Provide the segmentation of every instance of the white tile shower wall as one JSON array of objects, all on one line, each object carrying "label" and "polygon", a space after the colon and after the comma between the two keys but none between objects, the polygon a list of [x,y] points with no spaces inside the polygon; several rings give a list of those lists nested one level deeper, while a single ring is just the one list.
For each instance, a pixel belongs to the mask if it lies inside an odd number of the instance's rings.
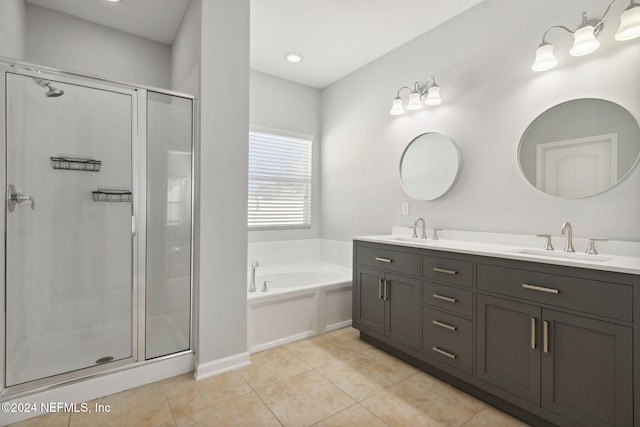
[{"label": "white tile shower wall", "polygon": [[[131,189],[131,100],[130,96],[58,83],[53,84],[66,92],[61,98],[46,98],[43,90],[28,77],[12,76],[9,86],[9,182],[15,184],[19,191],[35,197],[36,210],[20,204],[9,220],[9,235],[16,244],[9,249],[14,268],[8,268],[8,304],[20,304],[24,311],[14,306],[9,324],[13,336],[28,342],[50,335],[77,331],[94,332],[106,326],[131,322],[131,203],[97,203],[92,200],[91,192],[99,188]],[[102,160],[100,173],[56,170],[49,165],[51,156],[81,157]]]}]

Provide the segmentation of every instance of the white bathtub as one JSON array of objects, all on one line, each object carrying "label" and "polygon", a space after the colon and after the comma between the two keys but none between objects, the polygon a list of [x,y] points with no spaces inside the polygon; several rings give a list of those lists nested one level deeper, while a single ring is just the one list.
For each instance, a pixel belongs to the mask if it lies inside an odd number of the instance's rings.
[{"label": "white bathtub", "polygon": [[[352,273],[350,268],[318,261],[287,265],[259,267],[256,271],[256,292],[248,292],[248,352],[256,352],[346,326],[351,325],[351,295]],[[268,292],[262,292],[264,281],[268,281]]]}]

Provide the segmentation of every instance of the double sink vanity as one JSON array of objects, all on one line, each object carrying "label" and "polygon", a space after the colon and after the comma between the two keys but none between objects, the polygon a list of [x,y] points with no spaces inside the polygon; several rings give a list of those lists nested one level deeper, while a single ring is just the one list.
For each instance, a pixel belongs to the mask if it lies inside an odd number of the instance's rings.
[{"label": "double sink vanity", "polygon": [[[631,426],[640,424],[640,261],[640,254],[635,247],[627,255],[573,253],[540,249],[518,243],[544,242],[539,239],[486,233],[442,232],[439,240],[410,237],[409,228],[391,235],[354,238],[353,299],[353,326],[360,330],[361,338],[482,399],[534,425],[589,426]],[[587,245],[581,241],[579,250],[585,251]],[[607,248],[615,247],[616,242],[607,242]]]}]

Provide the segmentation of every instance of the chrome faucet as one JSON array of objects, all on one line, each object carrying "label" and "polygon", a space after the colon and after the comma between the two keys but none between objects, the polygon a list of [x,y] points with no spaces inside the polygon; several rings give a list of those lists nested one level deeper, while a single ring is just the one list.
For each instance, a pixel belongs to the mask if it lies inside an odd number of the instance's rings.
[{"label": "chrome faucet", "polygon": [[572,241],[572,228],[570,223],[568,222],[564,222],[561,227],[561,234],[564,235],[566,234],[567,236],[566,246],[565,247],[564,252],[575,252]]},{"label": "chrome faucet", "polygon": [[274,282],[272,281],[264,281],[263,284],[262,292],[267,292],[269,291],[268,286],[268,284]]},{"label": "chrome faucet", "polygon": [[248,291],[249,292],[256,292],[255,275],[255,271],[259,264],[257,260],[254,260],[252,264],[251,277],[250,285]]},{"label": "chrome faucet", "polygon": [[426,227],[425,220],[421,217],[419,217],[415,222],[413,228],[413,237],[415,238],[419,237],[417,235],[417,227],[419,222],[423,223],[422,224],[422,231],[421,238],[423,239],[427,239],[426,231]]}]

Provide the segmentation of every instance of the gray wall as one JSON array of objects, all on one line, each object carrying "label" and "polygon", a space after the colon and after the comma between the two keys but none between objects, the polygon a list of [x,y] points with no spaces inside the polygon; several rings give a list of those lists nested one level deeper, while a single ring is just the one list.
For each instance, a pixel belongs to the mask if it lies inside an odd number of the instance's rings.
[{"label": "gray wall", "polygon": [[26,12],[27,33],[26,42],[26,60],[36,64],[94,75],[102,76],[121,81],[169,89],[171,82],[171,50],[170,46],[116,30],[62,13],[27,3]]},{"label": "gray wall", "polygon": [[182,19],[182,21],[171,48],[171,88],[175,90],[184,91],[193,94],[199,93],[199,80],[201,41],[201,21],[200,14],[202,6],[202,0],[191,0],[187,9]]},{"label": "gray wall", "polygon": [[[607,99],[624,106],[636,119],[640,119],[640,98],[638,94],[638,72],[640,68],[640,42],[615,42],[616,19],[625,5],[615,4],[608,22],[600,37],[603,46],[596,53],[580,58],[569,57],[570,37],[560,32],[551,34],[560,63],[556,69],[543,73],[533,73],[530,68],[543,32],[552,25],[577,26],[583,9],[592,15],[603,13],[603,1],[587,0],[516,2],[509,0],[488,0],[362,68],[322,91],[322,238],[349,240],[355,235],[390,233],[391,225],[411,225],[418,216],[425,217],[429,227],[497,232],[558,234],[562,221],[571,221],[577,236],[603,235],[611,239],[640,240],[640,168],[636,168],[623,183],[600,195],[578,200],[564,200],[543,194],[529,186],[520,174],[516,158],[519,140],[530,122],[551,106],[570,99],[590,97]],[[440,132],[452,138],[461,150],[462,170],[456,186],[443,198],[429,202],[412,201],[403,192],[398,176],[398,163],[404,148],[413,137],[425,132]],[[444,101],[442,105],[397,117],[387,114],[398,87],[425,81],[430,74],[436,75]],[[402,201],[411,201],[411,216],[401,216]]]},{"label": "gray wall", "polygon": [[321,220],[320,215],[321,197],[320,190],[320,90],[256,71],[252,70],[250,74],[250,125],[258,126],[304,134],[313,136],[312,167],[312,205],[311,228],[307,229],[285,230],[263,230],[249,232],[249,241],[265,241],[314,238],[319,237]]},{"label": "gray wall", "polygon": [[0,3],[0,56],[10,57],[15,59],[24,60],[25,55],[26,37],[25,30],[26,32],[25,4],[24,0],[2,0]]},{"label": "gray wall", "polygon": [[249,103],[249,0],[202,0],[201,96],[201,180],[200,203],[200,281],[198,303],[198,349],[197,353],[198,365],[237,354],[246,352],[246,287],[247,233],[247,174]]}]

